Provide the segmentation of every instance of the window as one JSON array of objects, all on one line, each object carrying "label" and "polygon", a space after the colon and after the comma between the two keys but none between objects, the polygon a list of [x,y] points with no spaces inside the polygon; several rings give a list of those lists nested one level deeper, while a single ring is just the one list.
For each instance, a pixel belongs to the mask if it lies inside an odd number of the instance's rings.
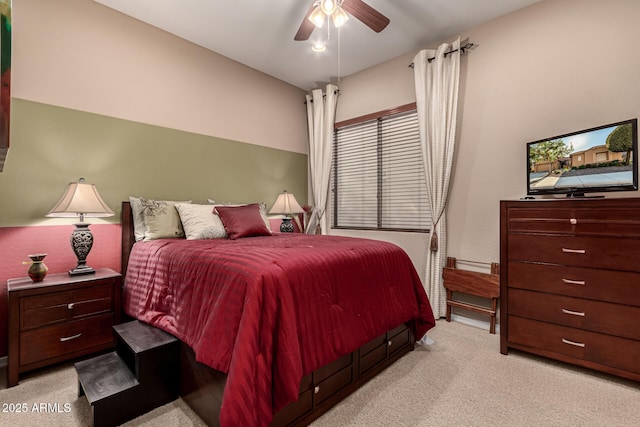
[{"label": "window", "polygon": [[428,204],[415,103],[403,107],[336,124],[334,136],[333,193],[333,228],[339,228],[410,231],[428,231],[430,223],[430,212]]}]

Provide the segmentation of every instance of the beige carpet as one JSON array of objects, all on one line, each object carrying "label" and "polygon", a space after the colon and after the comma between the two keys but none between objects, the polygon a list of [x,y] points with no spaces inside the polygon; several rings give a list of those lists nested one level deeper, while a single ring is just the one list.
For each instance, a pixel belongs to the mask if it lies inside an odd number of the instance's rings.
[{"label": "beige carpet", "polygon": [[[416,349],[313,424],[314,427],[361,426],[640,426],[640,384],[516,352],[506,356],[499,354],[499,337],[483,330],[461,324],[439,321],[437,327],[429,334],[436,342],[433,346]],[[7,389],[4,369],[0,378],[0,426],[90,426],[90,409],[84,398],[78,399],[76,374],[72,366],[66,365],[23,376],[18,386]],[[125,424],[129,426],[201,426],[205,424],[179,399]],[[26,412],[15,413],[11,404],[26,408]]]}]

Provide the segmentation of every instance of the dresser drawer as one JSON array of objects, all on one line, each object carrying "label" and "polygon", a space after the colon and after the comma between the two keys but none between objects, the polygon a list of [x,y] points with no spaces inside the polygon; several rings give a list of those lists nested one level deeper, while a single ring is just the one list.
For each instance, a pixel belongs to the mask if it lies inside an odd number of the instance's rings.
[{"label": "dresser drawer", "polygon": [[[518,317],[509,315],[508,320],[509,343],[525,347],[528,351],[549,356],[555,354],[601,365],[620,371],[625,371],[635,374],[640,374],[640,342],[612,336]],[[561,361],[566,359],[560,356]]]},{"label": "dresser drawer", "polygon": [[516,261],[529,261],[573,266],[588,267],[640,272],[640,240],[625,238],[595,238],[564,236],[551,236],[547,235],[537,236],[522,234],[511,234],[509,238],[508,259]]},{"label": "dresser drawer", "polygon": [[20,349],[19,354],[21,366],[95,347],[102,346],[106,347],[113,342],[113,336],[111,328],[114,322],[113,312],[97,316],[26,331],[20,335]]},{"label": "dresser drawer", "polygon": [[598,236],[618,236],[622,235],[640,237],[640,219],[637,215],[637,208],[619,206],[614,208],[604,207],[574,208],[569,207],[513,209],[509,211],[509,231],[542,234],[568,234]]},{"label": "dresser drawer", "polygon": [[516,289],[510,289],[508,297],[509,314],[548,322],[627,338],[640,340],[640,308],[631,306],[563,296]]},{"label": "dresser drawer", "polygon": [[107,283],[84,288],[75,289],[63,292],[55,292],[21,298],[21,330],[31,329],[100,313],[113,310],[113,283]]},{"label": "dresser drawer", "polygon": [[518,288],[582,298],[632,305],[640,307],[640,273],[566,266],[509,261],[507,283],[509,288]]}]

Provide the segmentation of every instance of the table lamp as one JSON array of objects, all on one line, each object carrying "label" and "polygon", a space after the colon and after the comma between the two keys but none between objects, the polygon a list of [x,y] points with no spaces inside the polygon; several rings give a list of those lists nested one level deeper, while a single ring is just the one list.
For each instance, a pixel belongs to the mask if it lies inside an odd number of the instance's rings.
[{"label": "table lamp", "polygon": [[294,225],[291,221],[291,215],[304,212],[303,208],[298,203],[293,195],[284,190],[284,192],[278,195],[277,199],[269,212],[271,214],[278,214],[285,215],[280,226],[280,232],[294,232]]},{"label": "table lamp", "polygon": [[95,273],[95,270],[86,264],[86,259],[93,245],[93,235],[89,228],[89,224],[84,223],[84,217],[106,217],[113,216],[114,212],[109,208],[99,195],[95,185],[85,183],[84,178],[80,178],[78,182],[73,182],[69,183],[64,193],[58,202],[46,215],[48,217],[74,217],[79,216],[79,223],[75,224],[75,228],[71,235],[71,246],[78,260],[78,265],[74,269],[69,271],[70,276]]}]

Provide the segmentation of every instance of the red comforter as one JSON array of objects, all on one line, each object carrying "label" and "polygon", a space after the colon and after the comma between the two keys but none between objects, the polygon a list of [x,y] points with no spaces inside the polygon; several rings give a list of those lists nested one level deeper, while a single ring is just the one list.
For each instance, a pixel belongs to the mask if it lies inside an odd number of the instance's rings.
[{"label": "red comforter", "polygon": [[239,239],[191,240],[168,239],[136,243],[131,253],[126,277],[124,302],[126,313],[172,334],[190,346],[195,352],[198,361],[227,374],[220,418],[221,426],[254,426],[269,424],[274,413],[297,398],[302,376],[356,349],[365,343],[404,322],[408,322],[418,340],[435,324],[430,305],[417,273],[405,252],[395,245],[380,241],[331,236],[311,236],[300,234],[277,234],[272,236]]}]

